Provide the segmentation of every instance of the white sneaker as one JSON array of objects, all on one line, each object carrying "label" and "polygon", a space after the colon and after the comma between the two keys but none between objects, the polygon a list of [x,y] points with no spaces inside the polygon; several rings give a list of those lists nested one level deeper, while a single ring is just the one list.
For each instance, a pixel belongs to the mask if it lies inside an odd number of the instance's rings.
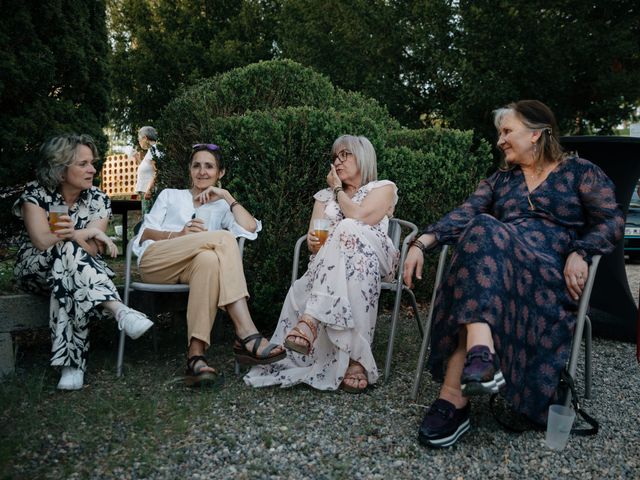
[{"label": "white sneaker", "polygon": [[57,386],[58,389],[65,390],[79,390],[83,387],[83,383],[84,373],[81,369],[70,367],[63,367],[60,380]]},{"label": "white sneaker", "polygon": [[119,329],[124,331],[131,339],[136,339],[143,335],[153,324],[153,323],[147,316],[140,312],[125,306],[123,306],[117,315],[117,320]]}]

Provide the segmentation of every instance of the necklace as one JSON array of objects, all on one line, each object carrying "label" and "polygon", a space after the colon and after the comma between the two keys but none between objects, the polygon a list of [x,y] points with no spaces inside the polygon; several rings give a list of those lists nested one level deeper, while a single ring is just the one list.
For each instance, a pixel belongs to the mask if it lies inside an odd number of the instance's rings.
[{"label": "necklace", "polygon": [[530,194],[527,195],[527,201],[528,199],[529,206],[528,210],[533,211],[535,211],[535,207],[532,202],[530,196]]}]

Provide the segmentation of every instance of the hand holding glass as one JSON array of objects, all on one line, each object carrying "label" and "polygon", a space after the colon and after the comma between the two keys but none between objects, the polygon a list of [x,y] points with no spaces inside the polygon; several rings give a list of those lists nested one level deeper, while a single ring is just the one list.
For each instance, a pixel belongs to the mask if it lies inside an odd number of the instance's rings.
[{"label": "hand holding glass", "polygon": [[313,232],[315,236],[319,238],[320,246],[324,244],[328,236],[328,231],[330,223],[329,219],[313,219]]},{"label": "hand holding glass", "polygon": [[205,230],[209,230],[209,224],[211,217],[212,211],[210,208],[206,208],[203,206],[199,206],[201,207],[196,208],[195,214],[195,218],[201,219],[203,223],[203,227]]},{"label": "hand holding glass", "polygon": [[68,209],[67,205],[53,205],[49,207],[49,224],[51,232],[54,233],[62,228],[56,225],[55,224],[59,221],[59,217],[63,215],[68,215]]}]

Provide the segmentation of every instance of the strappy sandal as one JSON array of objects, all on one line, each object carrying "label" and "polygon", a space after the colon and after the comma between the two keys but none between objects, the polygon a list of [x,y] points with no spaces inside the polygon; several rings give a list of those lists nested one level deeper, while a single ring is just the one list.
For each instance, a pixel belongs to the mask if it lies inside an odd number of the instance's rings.
[{"label": "strappy sandal", "polygon": [[[363,366],[359,362],[351,361],[346,371],[342,382],[339,387],[346,392],[354,394],[359,394],[364,392],[369,386],[367,376]],[[355,380],[358,384],[363,381],[367,383],[365,386],[360,388],[350,385],[346,384],[344,380],[348,380],[346,379]],[[359,370],[354,371],[356,367]]]},{"label": "strappy sandal", "polygon": [[[287,335],[284,342],[284,347],[304,355],[309,355],[313,348],[313,344],[317,337],[317,326],[310,320],[304,316],[299,318],[298,323]],[[309,329],[313,338],[310,338],[305,332],[300,329],[299,324],[304,323]],[[307,342],[307,345],[302,345],[291,340],[290,337],[300,338]]]},{"label": "strappy sandal", "polygon": [[199,355],[195,355],[188,358],[187,363],[187,367],[184,380],[186,385],[193,387],[204,385],[214,385],[216,386],[224,384],[224,379],[223,375],[214,370],[214,372],[203,370],[203,367],[196,368],[196,364],[201,361],[207,366],[209,366],[204,356]]},{"label": "strappy sandal", "polygon": [[[237,362],[244,365],[251,365],[268,364],[276,362],[286,357],[286,352],[284,349],[280,352],[275,354],[270,355],[274,349],[279,347],[279,345],[269,343],[259,355],[258,350],[262,342],[265,337],[259,333],[255,333],[242,339],[236,336],[236,340],[233,349]],[[247,350],[246,346],[250,341],[255,341],[251,350]]]}]

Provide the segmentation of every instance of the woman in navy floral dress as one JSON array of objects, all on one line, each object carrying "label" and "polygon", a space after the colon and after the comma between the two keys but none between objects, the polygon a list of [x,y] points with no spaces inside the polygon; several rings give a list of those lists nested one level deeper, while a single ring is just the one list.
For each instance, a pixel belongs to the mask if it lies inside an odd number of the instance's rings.
[{"label": "woman in navy floral dress", "polygon": [[[117,255],[117,247],[105,233],[111,213],[109,197],[91,184],[96,171],[93,165],[98,153],[93,140],[89,135],[65,135],[53,138],[44,144],[40,150],[41,162],[36,181],[29,183],[13,207],[13,213],[24,220],[25,227],[21,234],[21,243],[14,272],[19,286],[26,291],[50,295],[50,311],[49,315],[52,343],[51,364],[63,370],[57,388],[65,390],[76,390],[83,387],[88,349],[88,326],[91,319],[101,317],[104,310],[115,317],[120,328],[133,338],[138,338],[153,324],[145,315],[127,307],[121,302],[116,288],[111,279],[114,274],[100,255],[106,250],[113,256]],[[68,206],[68,214],[61,215],[55,223],[50,217],[51,206]]]},{"label": "woman in navy floral dress", "polygon": [[405,267],[405,282],[410,286],[414,274],[420,279],[424,251],[439,244],[455,244],[450,270],[437,295],[434,317],[429,365],[435,379],[444,380],[439,397],[426,413],[419,432],[420,443],[435,447],[451,446],[469,427],[469,397],[477,394],[501,392],[513,408],[538,423],[545,423],[548,407],[555,396],[561,372],[568,358],[576,318],[578,301],[586,280],[591,256],[611,252],[622,237],[624,218],[616,201],[613,184],[600,168],[586,160],[563,153],[558,140],[558,129],[552,112],[541,102],[526,99],[495,111],[495,123],[499,133],[498,146],[504,154],[506,165],[481,183],[464,204],[427,228],[409,251]]}]

